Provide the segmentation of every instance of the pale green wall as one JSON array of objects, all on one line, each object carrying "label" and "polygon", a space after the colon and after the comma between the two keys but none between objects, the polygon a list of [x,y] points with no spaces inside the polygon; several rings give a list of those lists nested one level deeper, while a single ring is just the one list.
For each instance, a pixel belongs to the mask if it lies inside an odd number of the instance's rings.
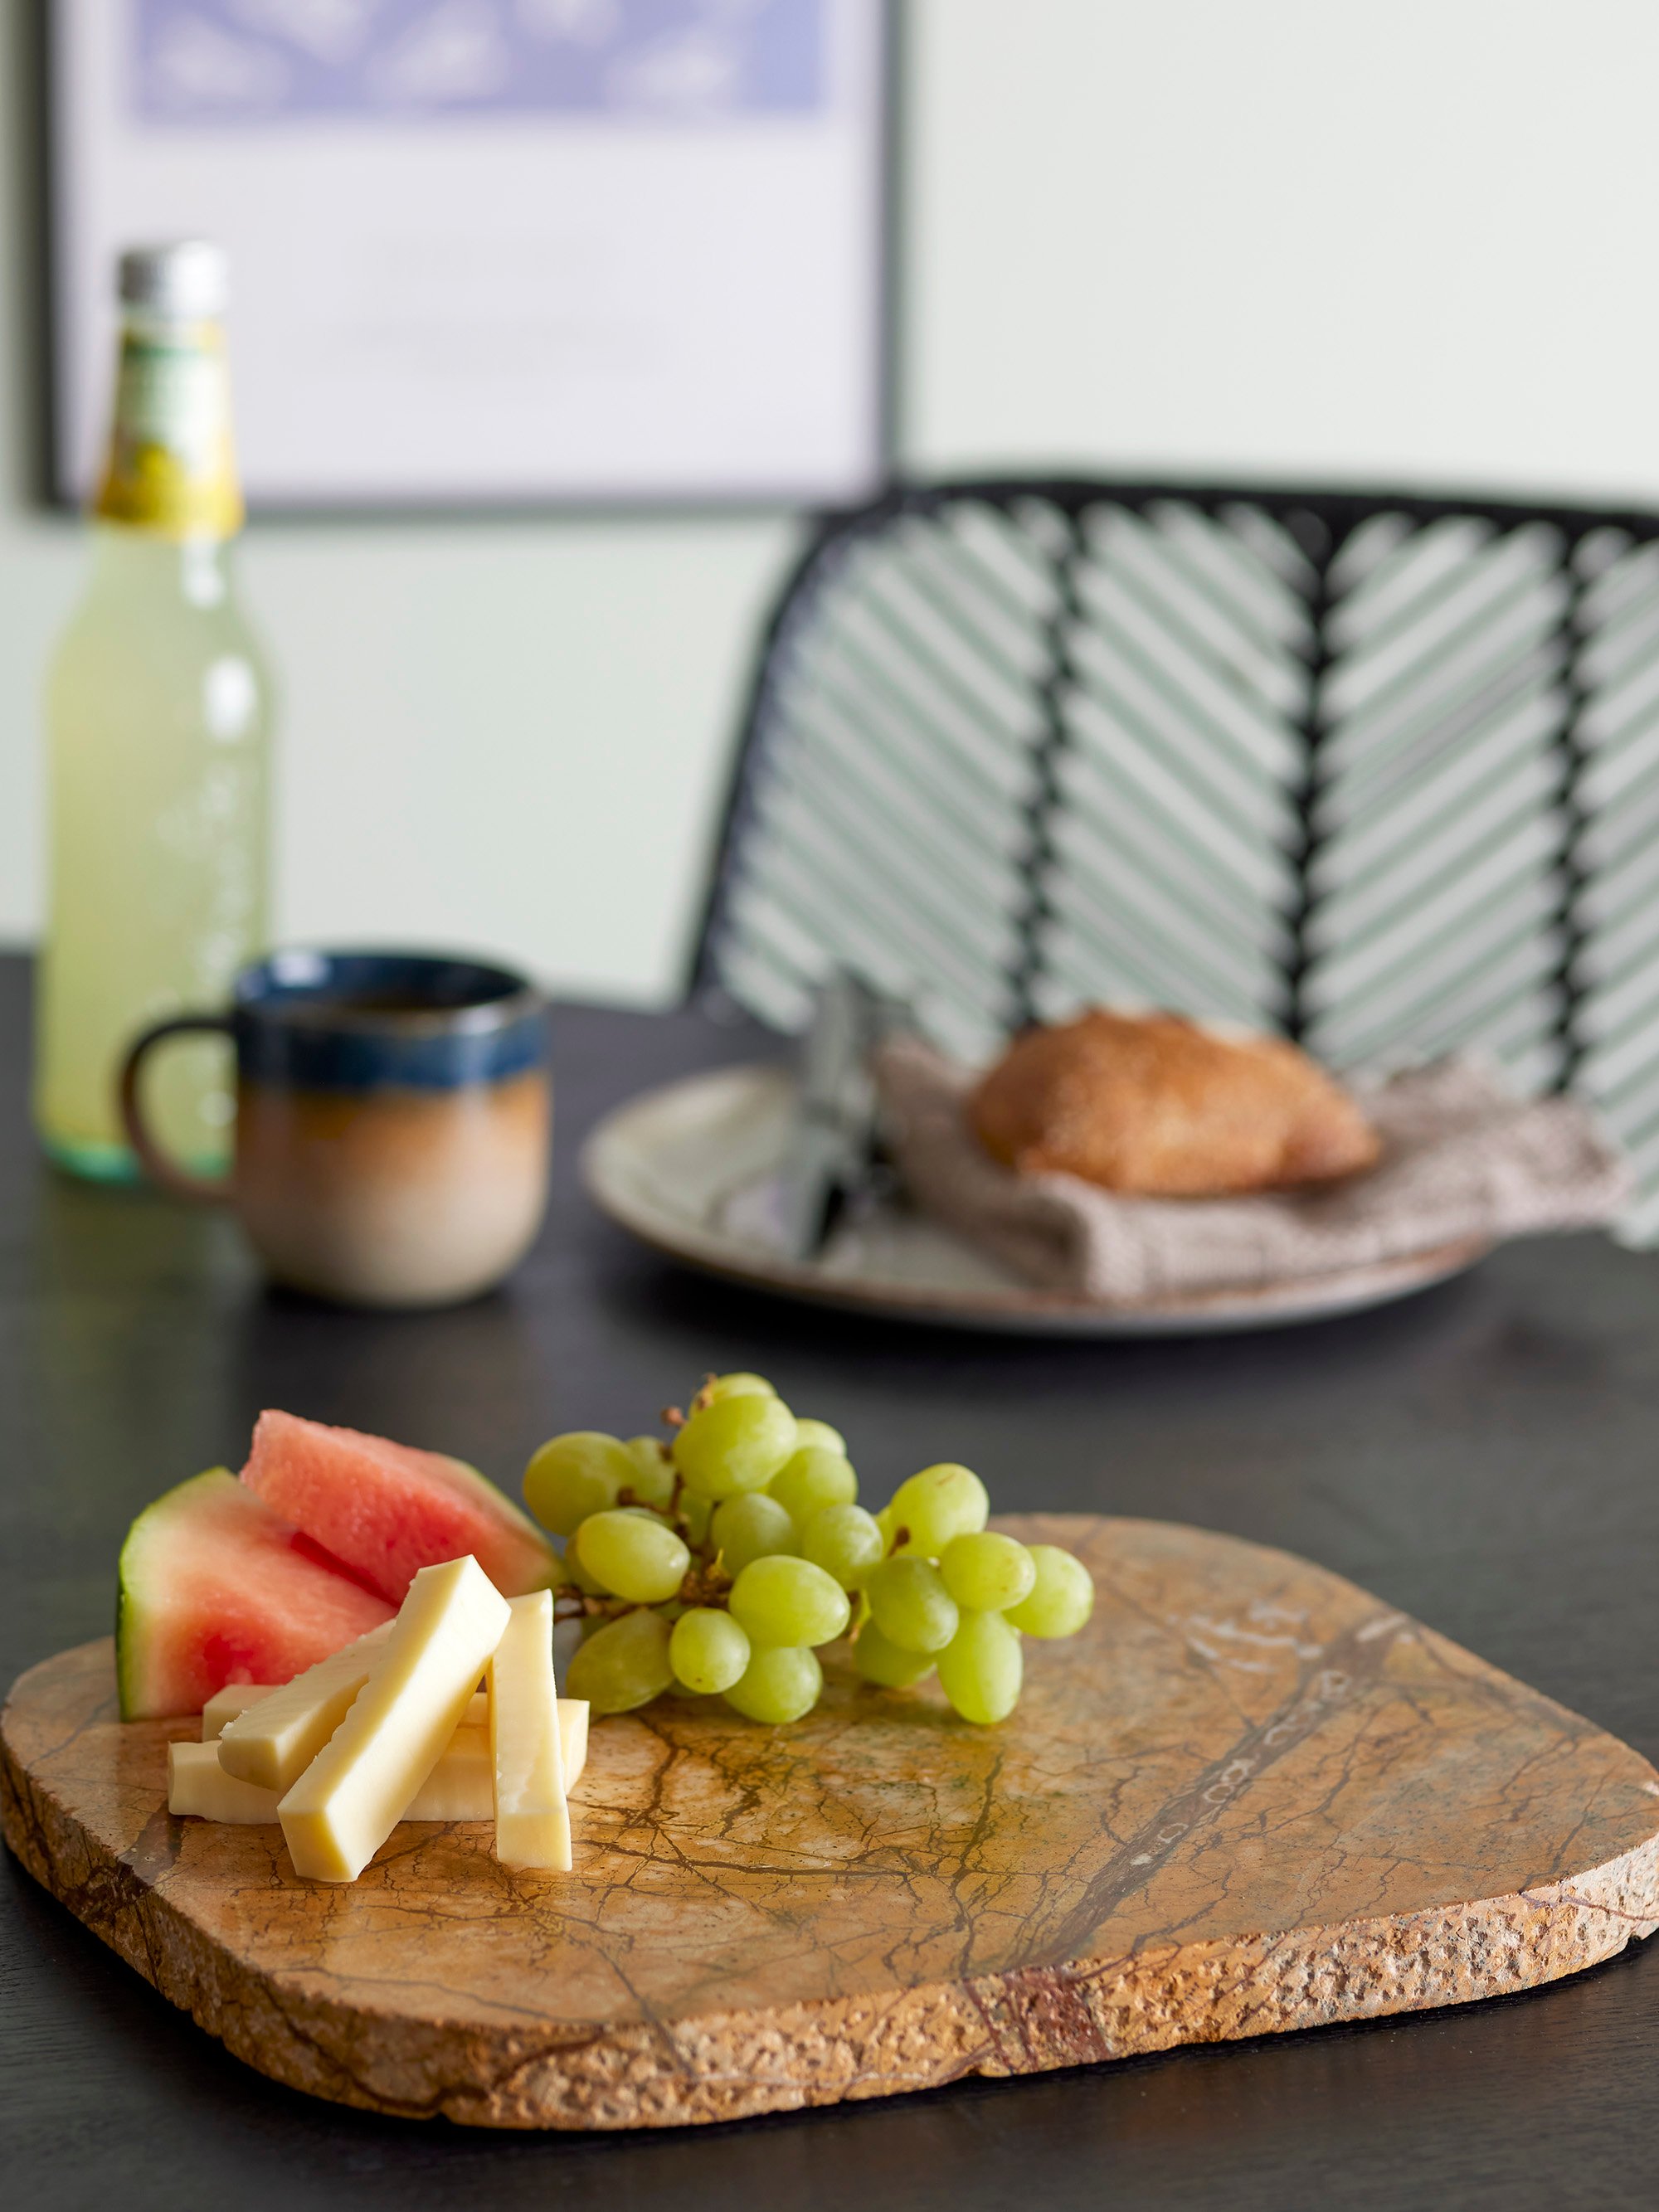
[{"label": "pale green wall", "polygon": [[[911,15],[902,410],[906,460],[922,468],[1050,459],[1127,472],[1158,469],[1551,489],[1659,501],[1653,264],[1659,144],[1648,109],[1659,71],[1659,10],[1640,0],[1394,0],[1387,9],[1336,0],[915,0]],[[279,886],[283,929],[296,937],[446,939],[499,947],[571,988],[653,999],[673,986],[752,635],[796,536],[784,520],[280,527],[252,534],[246,582],[284,678]],[[35,702],[43,655],[76,586],[76,531],[24,506],[20,392],[25,289],[17,270],[23,222],[15,158],[0,180],[0,938],[28,936],[39,909]],[[15,70],[21,0],[0,0],[0,72]]]}]

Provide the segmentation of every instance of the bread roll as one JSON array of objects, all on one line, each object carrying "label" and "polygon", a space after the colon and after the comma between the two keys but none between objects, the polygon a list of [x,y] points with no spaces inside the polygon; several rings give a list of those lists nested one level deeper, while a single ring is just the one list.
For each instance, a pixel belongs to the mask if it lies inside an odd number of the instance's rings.
[{"label": "bread roll", "polygon": [[1352,1175],[1375,1164],[1380,1142],[1355,1103],[1334,1080],[1290,1042],[1264,1036],[1231,1041],[1168,1012],[1134,1017],[1095,1008],[1060,1026],[1032,1028],[1017,1038],[969,1096],[969,1123],[993,1157],[1020,1172],[1062,1171],[1117,1193],[1175,1197],[1217,1196],[1322,1182]]}]

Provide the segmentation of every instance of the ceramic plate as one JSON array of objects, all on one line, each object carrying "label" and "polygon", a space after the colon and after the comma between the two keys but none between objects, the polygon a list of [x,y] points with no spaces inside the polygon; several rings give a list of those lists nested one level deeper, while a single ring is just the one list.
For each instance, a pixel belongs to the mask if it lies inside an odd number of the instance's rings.
[{"label": "ceramic plate", "polygon": [[1189,1295],[1112,1307],[1032,1288],[932,1222],[898,1205],[872,1206],[841,1224],[819,1259],[804,1264],[784,1256],[774,1232],[778,1172],[791,1126],[796,1085],[787,1069],[741,1066],[685,1079],[635,1099],[613,1112],[592,1134],[581,1158],[587,1194],[611,1219],[668,1257],[726,1279],[818,1304],[977,1330],[1111,1337],[1210,1333],[1317,1320],[1387,1303],[1444,1280],[1473,1265],[1488,1247],[1462,1241],[1404,1258],[1254,1291]]}]

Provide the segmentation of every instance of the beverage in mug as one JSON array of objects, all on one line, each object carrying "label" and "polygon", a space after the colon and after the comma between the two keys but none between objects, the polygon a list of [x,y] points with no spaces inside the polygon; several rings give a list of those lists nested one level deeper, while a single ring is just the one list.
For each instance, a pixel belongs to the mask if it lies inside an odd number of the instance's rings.
[{"label": "beverage in mug", "polygon": [[[235,978],[228,1012],[189,1013],[155,1024],[131,1045],[120,1080],[124,1120],[135,1152],[161,1186],[192,1199],[228,1201],[276,1281],[345,1304],[411,1308],[457,1302],[494,1285],[528,1250],[545,1210],[551,1114],[544,1000],[524,977],[508,969],[447,955],[289,951],[252,965]],[[173,1160],[151,1131],[140,1089],[146,1060],[173,1039],[221,1032],[233,1042],[236,1070],[234,1160],[227,1180],[206,1178]]]}]

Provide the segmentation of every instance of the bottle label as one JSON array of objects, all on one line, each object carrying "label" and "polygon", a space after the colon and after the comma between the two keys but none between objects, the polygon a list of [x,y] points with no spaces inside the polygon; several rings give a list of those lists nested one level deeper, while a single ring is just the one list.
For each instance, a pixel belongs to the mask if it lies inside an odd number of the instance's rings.
[{"label": "bottle label", "polygon": [[203,535],[227,538],[240,529],[243,514],[231,432],[228,373],[222,331],[216,323],[202,323],[149,331],[129,327],[123,332],[117,378],[115,416],[107,467],[94,510],[99,517],[178,538]]}]

